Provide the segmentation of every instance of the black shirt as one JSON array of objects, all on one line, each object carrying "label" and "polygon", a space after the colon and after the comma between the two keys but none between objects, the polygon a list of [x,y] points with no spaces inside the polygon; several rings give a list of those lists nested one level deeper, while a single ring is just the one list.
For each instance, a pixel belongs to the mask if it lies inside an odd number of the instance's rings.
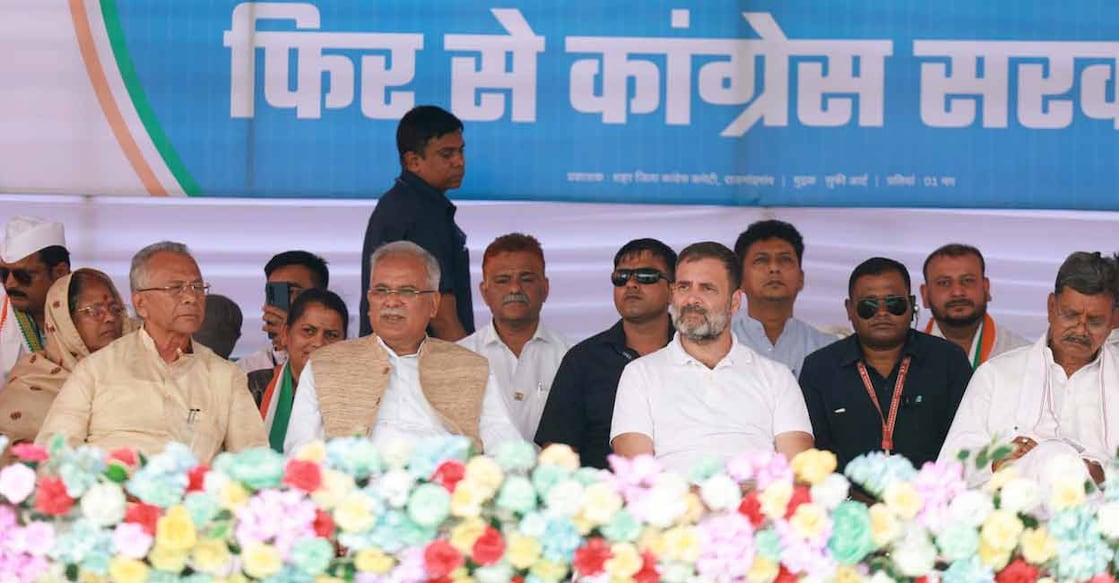
[{"label": "black shirt", "polygon": [[361,336],[369,335],[371,328],[367,315],[369,308],[367,294],[370,276],[369,257],[382,244],[402,240],[412,241],[436,257],[441,269],[439,292],[455,294],[457,317],[468,335],[474,332],[474,324],[468,253],[465,234],[454,221],[456,207],[444,194],[429,185],[416,175],[403,170],[394,186],[380,198],[369,219],[362,251],[362,289],[359,321]]},{"label": "black shirt", "polygon": [[[580,453],[581,465],[599,468],[607,468],[607,456],[611,451],[609,439],[613,411],[618,382],[626,364],[640,356],[637,352],[627,347],[623,324],[620,319],[614,326],[577,344],[566,353],[556,373],[535,437],[536,444],[559,443],[568,444]],[[675,332],[670,321],[666,334],[666,345]]]},{"label": "black shirt", "polygon": [[[884,416],[888,416],[900,363],[907,354],[912,358],[899,406],[894,434],[895,452],[905,456],[918,468],[925,462],[936,460],[972,373],[967,357],[961,348],[951,342],[911,329],[899,360],[888,378],[883,378],[871,365],[866,367]],[[799,379],[811,420],[817,448],[832,451],[837,455],[841,469],[850,461],[863,453],[881,450],[882,420],[867,392],[856,365],[863,357],[856,335],[852,335],[812,353],[805,359]]]}]

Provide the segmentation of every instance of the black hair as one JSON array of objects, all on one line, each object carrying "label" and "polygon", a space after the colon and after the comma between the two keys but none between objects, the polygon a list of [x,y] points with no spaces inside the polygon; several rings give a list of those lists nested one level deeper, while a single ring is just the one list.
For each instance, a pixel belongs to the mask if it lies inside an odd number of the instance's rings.
[{"label": "black hair", "polygon": [[793,225],[783,221],[774,219],[758,221],[751,224],[738,236],[734,248],[734,252],[740,264],[744,262],[750,246],[757,242],[772,239],[780,239],[790,244],[793,248],[797,258],[798,265],[802,264],[804,248],[803,237]]},{"label": "black hair", "polygon": [[86,269],[80,269],[74,271],[69,282],[67,290],[68,307],[71,318],[74,318],[78,308],[78,304],[81,293],[91,284],[96,283],[101,283],[107,286],[110,291],[115,295],[117,293],[112,281],[107,276],[95,271]]},{"label": "black hair", "polygon": [[677,254],[666,244],[656,239],[650,238],[639,238],[628,242],[619,249],[614,258],[613,263],[615,268],[624,260],[644,253],[648,253],[657,258],[663,260],[666,265],[669,277],[674,274],[677,261]]},{"label": "black hair", "polygon": [[65,247],[58,245],[53,245],[44,248],[38,251],[40,259],[46,266],[49,270],[53,270],[54,267],[60,264],[64,264],[69,268],[71,264],[70,253]]},{"label": "black hair", "polygon": [[1119,297],[1119,269],[1114,258],[1104,256],[1099,252],[1074,252],[1067,257],[1060,267],[1055,282],[1054,293],[1059,295],[1066,287],[1085,295],[1095,295],[1103,293],[1111,294],[1114,299]]},{"label": "black hair", "polygon": [[710,241],[705,241],[691,244],[681,251],[677,263],[682,263],[704,259],[715,259],[722,262],[727,271],[728,278],[731,285],[730,290],[737,290],[741,285],[742,273],[741,264],[735,254],[727,247],[721,243]]},{"label": "black hair", "polygon": [[848,287],[848,298],[852,298],[854,285],[859,278],[872,275],[880,275],[892,271],[894,271],[900,274],[906,288],[906,296],[911,295],[911,282],[909,273],[905,265],[900,262],[893,259],[882,257],[873,257],[862,262],[855,268],[850,277]]},{"label": "black hair", "polygon": [[422,105],[413,108],[402,117],[397,128],[396,139],[401,166],[404,167],[404,158],[409,151],[423,157],[426,146],[432,140],[451,133],[463,131],[464,125],[455,115],[437,106],[431,105]]},{"label": "black hair", "polygon": [[939,257],[950,257],[955,258],[973,255],[978,258],[981,269],[981,275],[985,277],[985,260],[978,248],[970,245],[958,243],[949,243],[933,251],[926,259],[923,265],[922,270],[923,277],[926,282],[928,281],[928,266],[933,259]]},{"label": "black hair", "polygon": [[300,293],[292,303],[286,322],[289,327],[294,325],[303,315],[310,304],[317,304],[337,313],[341,316],[343,327],[343,338],[347,337],[349,314],[346,304],[336,293],[326,289],[310,289]]},{"label": "black hair", "polygon": [[269,278],[275,270],[283,267],[295,265],[306,267],[311,273],[316,282],[317,287],[325,289],[329,286],[329,271],[326,260],[319,256],[303,250],[292,250],[283,252],[272,257],[264,267],[265,276]]}]

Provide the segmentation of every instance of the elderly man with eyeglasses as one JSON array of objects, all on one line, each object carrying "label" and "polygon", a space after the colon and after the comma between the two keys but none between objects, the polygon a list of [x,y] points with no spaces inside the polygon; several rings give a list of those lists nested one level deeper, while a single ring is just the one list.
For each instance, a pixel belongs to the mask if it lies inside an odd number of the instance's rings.
[{"label": "elderly man with eyeglasses", "polygon": [[267,439],[259,413],[248,390],[245,373],[191,338],[203,323],[206,294],[210,285],[204,282],[197,264],[184,244],[164,241],[147,246],[133,257],[130,272],[132,302],[138,316],[143,320],[142,328],[123,337],[77,364],[47,415],[36,441],[43,444],[59,433],[72,445],[87,444],[107,450],[130,447],[148,455],[160,452],[169,441],[186,443],[201,463],[207,463],[220,452],[267,446]]},{"label": "elderly man with eyeglasses", "polygon": [[436,258],[414,242],[396,241],[377,248],[369,258],[368,319],[374,334],[317,349],[304,369],[297,386],[284,447],[288,455],[310,442],[326,438],[369,435],[377,445],[449,435],[466,435],[477,449],[489,452],[503,442],[521,439],[486,359],[464,347],[428,336],[426,330],[439,309],[440,266]]}]

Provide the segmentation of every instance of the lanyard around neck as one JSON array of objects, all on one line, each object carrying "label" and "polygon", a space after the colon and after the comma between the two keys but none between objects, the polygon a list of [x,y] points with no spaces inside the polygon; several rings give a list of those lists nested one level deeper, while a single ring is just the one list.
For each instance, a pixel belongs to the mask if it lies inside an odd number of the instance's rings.
[{"label": "lanyard around neck", "polygon": [[884,415],[864,362],[859,360],[857,367],[865,388],[879,415],[882,425],[882,434],[881,449],[889,453],[895,450],[893,436],[898,411],[904,386],[911,360],[911,356],[906,356],[900,366],[895,384],[888,416]]}]

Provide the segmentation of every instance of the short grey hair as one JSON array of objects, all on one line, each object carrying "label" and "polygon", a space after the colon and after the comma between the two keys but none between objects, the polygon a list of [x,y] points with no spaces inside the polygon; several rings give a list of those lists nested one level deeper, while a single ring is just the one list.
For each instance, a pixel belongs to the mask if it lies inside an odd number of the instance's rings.
[{"label": "short grey hair", "polygon": [[1105,257],[1099,252],[1074,252],[1068,256],[1059,269],[1055,284],[1055,294],[1060,294],[1066,287],[1086,295],[1111,294],[1113,299],[1119,298],[1119,264],[1114,257]]},{"label": "short grey hair", "polygon": [[408,255],[419,258],[424,262],[427,278],[427,285],[428,289],[438,290],[441,277],[441,270],[438,262],[434,256],[422,247],[410,241],[401,240],[385,244],[377,248],[370,257],[369,261],[371,278],[378,262],[388,256],[401,255]]},{"label": "short grey hair", "polygon": [[149,262],[151,257],[159,253],[173,253],[193,258],[187,246],[183,243],[168,241],[162,241],[148,245],[143,248],[132,257],[129,278],[130,288],[133,293],[147,285],[149,275]]}]

